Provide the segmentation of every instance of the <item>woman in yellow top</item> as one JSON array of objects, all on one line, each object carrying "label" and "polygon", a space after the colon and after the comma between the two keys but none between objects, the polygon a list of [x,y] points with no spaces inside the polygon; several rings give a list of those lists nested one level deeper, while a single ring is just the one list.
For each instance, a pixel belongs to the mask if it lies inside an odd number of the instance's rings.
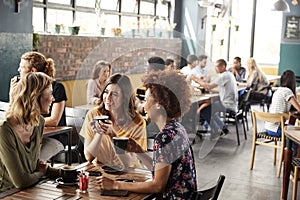
[{"label": "woman in yellow top", "polygon": [[[100,98],[101,101],[98,107],[88,112],[86,116],[85,121],[81,130],[80,133],[85,139],[84,146],[84,151],[86,159],[91,162],[96,158],[98,162],[105,164],[118,164],[126,166],[139,166],[136,157],[133,153],[126,152],[125,154],[116,154],[112,142],[112,137],[116,136],[121,137],[127,137],[135,140],[146,150],[147,146],[146,127],[145,121],[140,114],[136,112],[134,91],[130,80],[126,75],[114,74],[107,81]],[[105,123],[100,121],[97,122],[93,121],[93,117],[107,114],[109,118]]]}]

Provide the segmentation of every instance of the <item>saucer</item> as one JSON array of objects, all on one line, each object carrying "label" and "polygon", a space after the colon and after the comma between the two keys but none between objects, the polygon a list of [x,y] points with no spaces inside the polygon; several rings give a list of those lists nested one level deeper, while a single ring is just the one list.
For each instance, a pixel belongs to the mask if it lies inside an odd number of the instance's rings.
[{"label": "saucer", "polygon": [[78,181],[71,183],[64,183],[61,177],[59,178],[58,178],[55,180],[59,185],[70,186],[78,185]]}]

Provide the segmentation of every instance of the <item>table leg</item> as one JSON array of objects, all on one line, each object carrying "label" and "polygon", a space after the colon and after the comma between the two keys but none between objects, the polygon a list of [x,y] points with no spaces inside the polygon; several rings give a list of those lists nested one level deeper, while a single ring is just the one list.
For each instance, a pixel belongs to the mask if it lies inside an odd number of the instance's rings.
[{"label": "table leg", "polygon": [[70,165],[72,164],[72,148],[71,150],[72,144],[72,130],[74,129],[71,129],[68,134],[68,151],[67,156],[68,154],[67,159],[67,164]]},{"label": "table leg", "polygon": [[284,167],[283,176],[282,187],[281,198],[282,200],[286,200],[287,198],[288,191],[289,185],[289,180],[291,167],[292,159],[292,143],[290,139],[288,138],[286,138],[286,146],[284,150]]}]

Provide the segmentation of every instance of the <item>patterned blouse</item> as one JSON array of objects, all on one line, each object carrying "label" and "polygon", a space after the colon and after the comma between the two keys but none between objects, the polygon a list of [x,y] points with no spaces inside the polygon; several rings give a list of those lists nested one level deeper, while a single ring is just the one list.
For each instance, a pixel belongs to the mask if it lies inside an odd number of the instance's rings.
[{"label": "patterned blouse", "polygon": [[172,165],[171,171],[169,177],[167,184],[163,193],[157,194],[157,199],[190,199],[193,192],[197,190],[196,172],[195,165],[193,157],[191,147],[190,149],[189,139],[185,129],[181,124],[173,120],[166,124],[162,131],[157,134],[155,138],[154,144],[153,161],[153,168],[155,171],[155,163],[163,162]]}]

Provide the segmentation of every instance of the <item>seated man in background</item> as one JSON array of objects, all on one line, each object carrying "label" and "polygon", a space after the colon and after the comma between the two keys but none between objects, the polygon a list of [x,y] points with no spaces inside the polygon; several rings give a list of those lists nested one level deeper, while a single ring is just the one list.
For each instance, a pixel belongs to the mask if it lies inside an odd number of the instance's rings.
[{"label": "seated man in background", "polygon": [[242,82],[245,78],[246,70],[245,68],[241,66],[241,58],[239,57],[235,57],[233,61],[233,66],[227,70],[230,72],[232,72],[237,82]]},{"label": "seated man in background", "polygon": [[170,70],[171,71],[176,69],[174,60],[173,59],[169,59],[169,58],[165,60],[165,68],[166,70]]},{"label": "seated man in background", "polygon": [[219,75],[213,82],[206,85],[206,90],[210,90],[218,86],[220,95],[220,101],[213,102],[210,106],[208,106],[202,110],[200,116],[206,120],[210,125],[212,129],[212,133],[217,133],[221,135],[225,134],[225,136],[229,132],[226,126],[223,121],[221,121],[217,113],[222,112],[231,111],[236,112],[238,103],[238,93],[236,81],[232,73],[228,72],[226,69],[227,64],[225,60],[220,59],[216,61],[216,70]]},{"label": "seated man in background", "polygon": [[165,69],[165,62],[161,57],[153,56],[155,57],[150,57],[148,60],[147,74],[148,73],[152,71],[166,70]]}]

